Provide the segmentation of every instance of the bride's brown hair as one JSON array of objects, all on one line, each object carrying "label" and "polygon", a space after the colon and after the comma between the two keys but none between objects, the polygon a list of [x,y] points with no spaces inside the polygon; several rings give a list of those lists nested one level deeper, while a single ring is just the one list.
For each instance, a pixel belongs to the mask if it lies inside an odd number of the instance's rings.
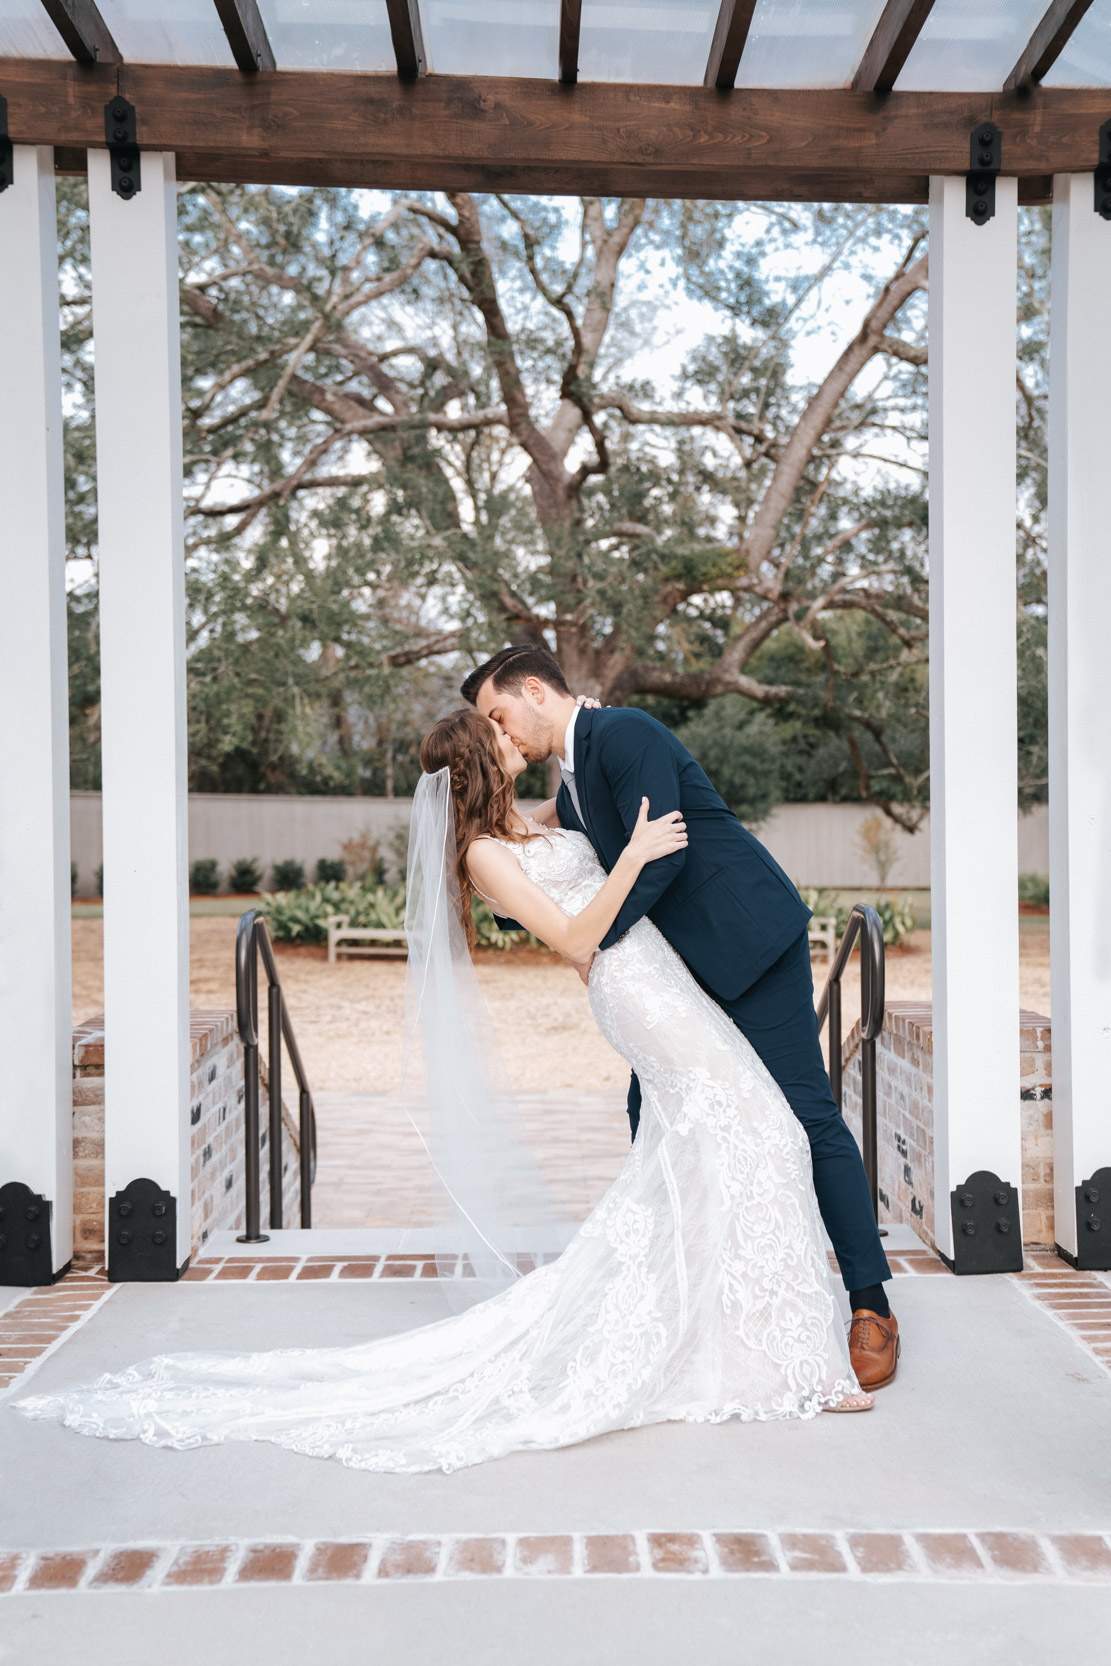
[{"label": "bride's brown hair", "polygon": [[422,740],[419,756],[422,770],[431,775],[446,767],[449,773],[454,819],[456,854],[455,868],[461,904],[462,922],[469,946],[474,948],[476,937],[471,908],[473,889],[466,866],[466,856],[475,839],[484,835],[524,843],[540,836],[512,826],[515,801],[514,782],[502,763],[492,722],[472,708],[465,708],[440,719]]}]

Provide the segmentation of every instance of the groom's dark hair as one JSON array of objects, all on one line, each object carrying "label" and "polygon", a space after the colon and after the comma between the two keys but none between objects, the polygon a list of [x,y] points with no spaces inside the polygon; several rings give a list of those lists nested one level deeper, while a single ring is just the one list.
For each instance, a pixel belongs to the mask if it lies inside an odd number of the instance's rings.
[{"label": "groom's dark hair", "polygon": [[461,686],[461,696],[472,705],[476,704],[479,691],[485,682],[492,678],[496,689],[501,692],[518,692],[527,678],[535,677],[567,697],[571,691],[555,656],[542,644],[529,643],[516,645],[502,650],[470,672]]}]

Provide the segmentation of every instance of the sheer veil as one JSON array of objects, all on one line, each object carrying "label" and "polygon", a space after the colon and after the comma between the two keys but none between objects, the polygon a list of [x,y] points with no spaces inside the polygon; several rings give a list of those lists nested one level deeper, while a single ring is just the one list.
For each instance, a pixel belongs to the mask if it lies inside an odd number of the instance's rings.
[{"label": "sheer veil", "polygon": [[433,1238],[442,1288],[455,1308],[499,1292],[532,1268],[535,1259],[555,1257],[571,1239],[575,1226],[557,1206],[533,1156],[472,963],[461,921],[449,771],[421,775],[414,797],[409,844],[405,925],[408,943],[402,1083],[406,1106],[442,1189],[446,1217]]}]

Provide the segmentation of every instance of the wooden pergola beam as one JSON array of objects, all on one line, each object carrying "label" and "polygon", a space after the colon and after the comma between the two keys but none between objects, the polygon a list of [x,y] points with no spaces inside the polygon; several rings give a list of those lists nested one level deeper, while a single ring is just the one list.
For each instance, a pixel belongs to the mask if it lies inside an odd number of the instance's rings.
[{"label": "wooden pergola beam", "polygon": [[920,200],[928,175],[967,173],[969,133],[989,118],[1005,132],[1005,172],[1027,179],[1095,167],[1098,129],[1108,112],[1105,89],[1040,89],[1035,93],[892,93],[884,99],[840,89],[746,89],[742,100],[699,87],[580,83],[573,97],[555,80],[427,76],[407,84],[390,75],[282,71],[245,77],[233,69],[125,64],[84,68],[67,62],[0,60],[0,84],[8,100],[9,133],[16,143],[99,148],[105,145],[103,105],[118,90],[136,106],[139,146],[204,159],[221,170],[206,175],[199,162],[179,163],[184,177],[298,184],[390,183],[433,190],[448,180],[473,191],[600,192],[803,200],[833,184],[841,201]]},{"label": "wooden pergola beam", "polygon": [[722,0],[704,77],[704,87],[726,91],[733,88],[741,59],[747,40],[757,0]]},{"label": "wooden pergola beam", "polygon": [[577,85],[582,0],[561,0],[560,7],[559,42],[559,80],[566,85]]},{"label": "wooden pergola beam", "polygon": [[93,0],[42,0],[43,7],[74,59],[83,64],[114,64],[122,61],[122,55],[108,27]]},{"label": "wooden pergola beam", "polygon": [[213,0],[239,71],[246,73],[275,70],[276,64],[272,48],[256,0]]},{"label": "wooden pergola beam", "polygon": [[414,81],[424,75],[426,64],[419,11],[418,0],[386,0],[398,78],[403,81]]},{"label": "wooden pergola beam", "polygon": [[890,93],[933,8],[934,0],[888,0],[850,85],[854,91]]},{"label": "wooden pergola beam", "polygon": [[1049,7],[1005,83],[1005,89],[1030,87],[1039,83],[1054,63],[1079,23],[1090,8],[1093,0],[1051,0]]}]

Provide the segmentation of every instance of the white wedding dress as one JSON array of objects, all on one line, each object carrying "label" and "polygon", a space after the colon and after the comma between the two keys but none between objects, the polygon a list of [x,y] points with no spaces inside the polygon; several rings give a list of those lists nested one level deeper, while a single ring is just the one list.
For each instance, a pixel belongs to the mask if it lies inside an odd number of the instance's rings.
[{"label": "white wedding dress", "polygon": [[[644,918],[592,962],[588,998],[601,1031],[640,1077],[643,1099],[639,1133],[619,1177],[562,1253],[488,1301],[426,1327],[356,1346],[249,1354],[191,1353],[155,1357],[91,1385],[19,1402],[26,1416],[55,1419],[84,1434],[182,1448],[234,1440],[261,1440],[372,1472],[452,1471],[522,1449],[549,1449],[656,1422],[805,1418],[857,1391],[824,1251],[805,1133],[751,1046],[696,981],[652,923]],[[582,908],[606,877],[583,834],[555,833],[512,849],[528,875],[570,915]]]}]

